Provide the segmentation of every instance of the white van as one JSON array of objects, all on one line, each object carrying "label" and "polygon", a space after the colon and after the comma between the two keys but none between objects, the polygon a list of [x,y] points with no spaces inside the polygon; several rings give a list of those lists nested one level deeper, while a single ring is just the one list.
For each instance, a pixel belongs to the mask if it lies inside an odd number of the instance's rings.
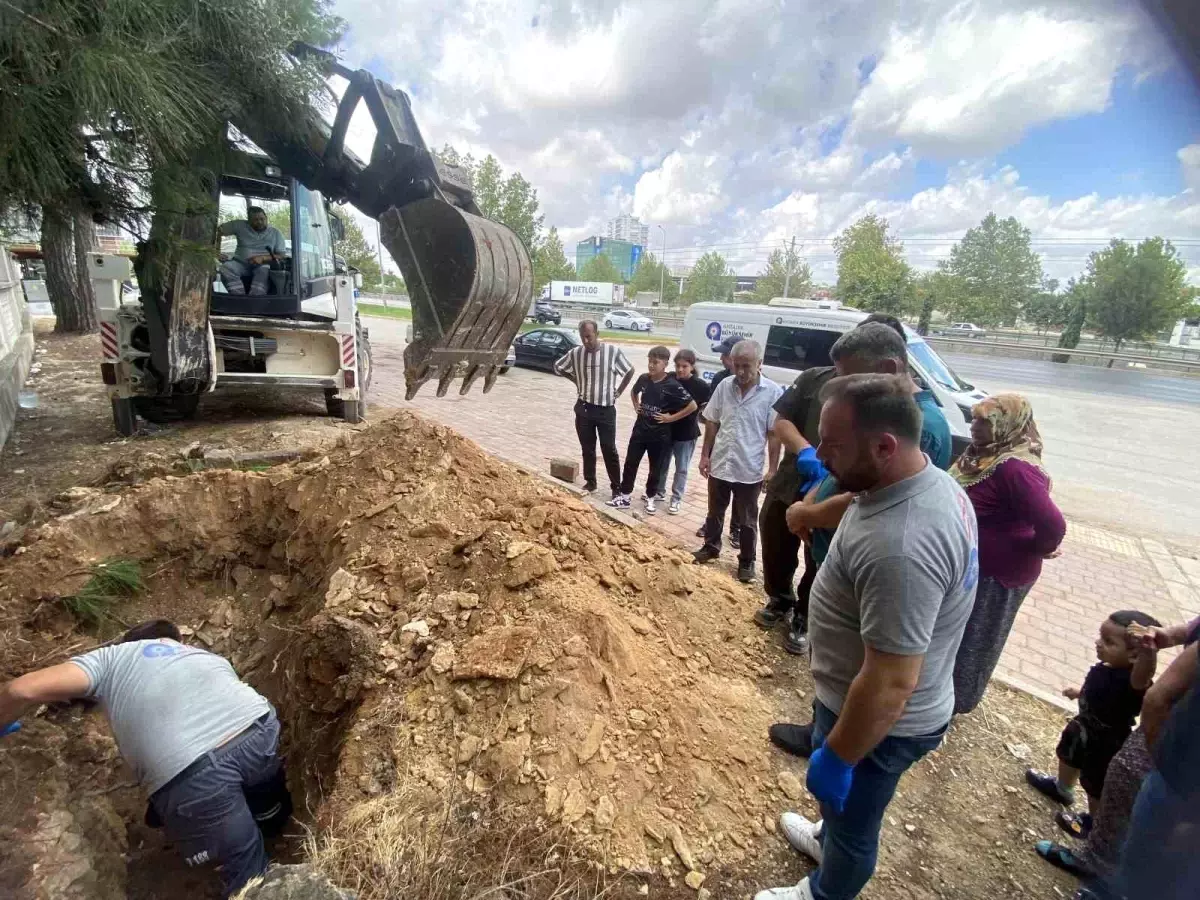
[{"label": "white van", "polygon": [[[756,340],[764,350],[764,374],[783,387],[790,386],[799,371],[812,367],[833,365],[828,352],[843,333],[857,326],[868,314],[857,309],[841,306],[831,309],[829,304],[791,307],[716,303],[697,303],[688,308],[679,344],[697,354],[697,369],[708,382],[722,367],[717,349],[720,343],[729,337]],[[930,388],[944,410],[957,447],[968,437],[972,406],[988,396],[960,378],[916,332],[906,327],[910,367],[917,381]]]}]

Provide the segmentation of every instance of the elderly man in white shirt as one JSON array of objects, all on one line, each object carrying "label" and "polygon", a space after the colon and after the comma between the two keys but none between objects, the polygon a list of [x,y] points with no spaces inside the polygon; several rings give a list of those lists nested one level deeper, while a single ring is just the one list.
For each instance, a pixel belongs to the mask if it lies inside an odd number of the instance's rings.
[{"label": "elderly man in white shirt", "polygon": [[699,465],[699,472],[708,479],[708,513],[705,525],[705,544],[692,555],[698,564],[719,558],[724,516],[731,498],[734,505],[734,520],[741,523],[738,579],[747,583],[754,579],[759,495],[763,481],[768,441],[777,415],[772,407],[784,392],[781,387],[761,374],[762,352],[758,342],[743,339],[731,351],[733,377],[724,379],[714,391],[703,413],[705,424],[704,442]]}]

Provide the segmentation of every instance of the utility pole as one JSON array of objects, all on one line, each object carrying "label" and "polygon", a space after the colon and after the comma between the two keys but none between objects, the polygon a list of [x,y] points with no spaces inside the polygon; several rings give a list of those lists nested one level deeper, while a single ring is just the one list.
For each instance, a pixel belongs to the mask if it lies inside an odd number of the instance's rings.
[{"label": "utility pole", "polygon": [[665,228],[659,224],[658,226],[662,232],[663,245],[662,243],[662,259],[660,259],[660,297],[659,302],[660,306],[665,305],[664,289],[665,283],[665,265],[666,239]]},{"label": "utility pole", "polygon": [[384,273],[382,253],[381,226],[378,220],[376,220],[377,228],[377,250],[380,273],[380,290],[384,293]]},{"label": "utility pole", "polygon": [[785,283],[783,291],[783,296],[785,299],[789,297],[790,277],[791,273],[792,261],[795,251],[795,236],[792,236],[790,248],[787,253],[785,263],[786,268],[785,275]]}]

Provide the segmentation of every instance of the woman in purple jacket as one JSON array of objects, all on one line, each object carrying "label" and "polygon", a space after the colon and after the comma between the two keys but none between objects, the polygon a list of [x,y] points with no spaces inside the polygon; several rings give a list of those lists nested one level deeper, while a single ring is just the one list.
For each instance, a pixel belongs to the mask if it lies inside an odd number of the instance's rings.
[{"label": "woman in purple jacket", "polygon": [[972,711],[981,700],[1023,600],[1039,577],[1043,559],[1055,556],[1066,529],[1064,518],[1050,497],[1051,480],[1041,463],[1042,445],[1029,402],[1018,394],[1000,394],[982,401],[973,408],[972,442],[950,471],[971,499],[978,519],[980,577],[974,607],[955,661],[954,679],[956,715]]}]

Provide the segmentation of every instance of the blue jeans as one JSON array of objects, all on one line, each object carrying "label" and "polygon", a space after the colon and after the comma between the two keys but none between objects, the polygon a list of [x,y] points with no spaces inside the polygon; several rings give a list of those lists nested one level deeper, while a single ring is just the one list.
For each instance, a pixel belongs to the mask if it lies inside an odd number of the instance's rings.
[{"label": "blue jeans", "polygon": [[151,803],[162,822],[167,836],[180,850],[189,866],[217,864],[227,896],[232,896],[251,879],[263,873],[269,865],[261,832],[243,790],[263,783],[274,777],[282,764],[278,754],[280,724],[272,710],[232,740],[205,754],[210,764],[181,780],[171,782],[151,795]]},{"label": "blue jeans", "polygon": [[1117,869],[1109,884],[1097,888],[1096,895],[1114,900],[1139,900],[1144,897],[1159,900],[1183,900],[1197,897],[1200,885],[1200,812],[1194,799],[1189,801],[1175,793],[1156,769],[1145,777],[1137,797]]},{"label": "blue jeans", "polygon": [[697,443],[697,438],[689,441],[676,441],[672,443],[671,454],[675,466],[671,489],[671,500],[678,503],[683,499],[687,484],[690,463]]},{"label": "blue jeans", "polygon": [[[838,814],[825,804],[821,804],[823,823],[821,838],[823,861],[809,876],[809,884],[814,900],[848,900],[857,896],[873,874],[877,860],[879,836],[884,813],[904,772],[940,744],[948,725],[931,735],[916,737],[886,737],[855,767],[852,787],[843,811]],[[815,746],[829,734],[838,717],[818,701],[815,705],[813,740]]]}]

